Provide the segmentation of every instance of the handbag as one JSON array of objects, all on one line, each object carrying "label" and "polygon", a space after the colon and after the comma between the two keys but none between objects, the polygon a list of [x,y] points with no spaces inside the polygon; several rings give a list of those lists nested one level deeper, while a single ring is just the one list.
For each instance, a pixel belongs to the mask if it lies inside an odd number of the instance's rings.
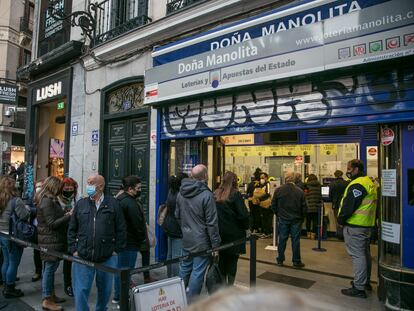
[{"label": "handbag", "polygon": [[28,242],[33,243],[35,242],[36,232],[36,226],[28,220],[28,221],[21,220],[17,215],[15,210],[16,206],[16,198],[12,198],[12,208],[10,217],[9,222],[9,235],[21,240]]},{"label": "handbag", "polygon": [[147,238],[148,244],[150,248],[154,248],[156,246],[157,242],[156,236],[155,234],[155,230],[146,223]]},{"label": "handbag", "polygon": [[205,284],[209,295],[213,294],[215,292],[223,286],[224,282],[224,278],[221,273],[216,259],[213,259],[209,266],[207,270]]},{"label": "handbag", "polygon": [[168,210],[168,206],[165,204],[161,204],[159,207],[158,212],[157,219],[157,223],[160,227],[161,226],[164,224],[167,214]]}]

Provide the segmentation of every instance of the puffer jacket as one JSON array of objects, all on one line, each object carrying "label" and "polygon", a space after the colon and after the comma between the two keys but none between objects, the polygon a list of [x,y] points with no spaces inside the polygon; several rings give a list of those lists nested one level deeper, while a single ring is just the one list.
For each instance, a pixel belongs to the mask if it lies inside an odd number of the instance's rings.
[{"label": "puffer jacket", "polygon": [[306,187],[308,191],[305,192],[306,195],[305,195],[308,208],[308,213],[314,213],[318,212],[320,208],[322,203],[321,186],[320,182],[316,180],[316,181],[307,182]]},{"label": "puffer jacket", "polygon": [[[45,195],[38,206],[37,217],[38,224],[37,229],[39,246],[51,250],[62,252],[66,252],[67,248],[67,231],[70,218],[69,214],[65,215],[64,211],[57,199],[46,196]],[[42,252],[41,253],[41,259],[44,261],[56,261],[60,259]]]},{"label": "puffer jacket", "polygon": [[112,197],[106,196],[97,211],[95,202],[89,198],[84,198],[78,201],[75,207],[69,224],[68,237],[68,250],[71,255],[77,252],[79,257],[83,259],[99,263],[105,261],[112,256],[114,252],[118,253],[125,249],[127,237],[126,227],[123,213],[117,200]]},{"label": "puffer jacket", "polygon": [[183,180],[177,199],[175,215],[180,226],[183,236],[183,249],[191,253],[207,250],[211,248],[220,246],[221,241],[219,233],[217,211],[213,194],[206,184],[203,182],[188,178]]}]

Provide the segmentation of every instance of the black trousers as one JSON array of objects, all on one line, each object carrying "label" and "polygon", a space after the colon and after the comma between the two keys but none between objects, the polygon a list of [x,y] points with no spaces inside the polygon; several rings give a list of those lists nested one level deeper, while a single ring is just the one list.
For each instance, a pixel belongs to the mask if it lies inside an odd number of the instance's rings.
[{"label": "black trousers", "polygon": [[273,213],[272,209],[268,208],[261,208],[262,224],[262,230],[264,234],[269,235],[273,233]]},{"label": "black trousers", "polygon": [[306,222],[306,226],[307,232],[317,233],[318,219],[318,212],[309,212],[307,213]]},{"label": "black trousers", "polygon": [[254,230],[258,231],[262,229],[262,222],[261,207],[257,205],[255,205],[250,202],[249,204],[250,210],[251,225],[251,229],[252,231]]},{"label": "black trousers", "polygon": [[232,254],[228,254],[220,252],[219,257],[219,268],[225,280],[226,284],[230,286],[234,284],[235,278],[237,271],[237,264],[239,257],[239,255]]}]

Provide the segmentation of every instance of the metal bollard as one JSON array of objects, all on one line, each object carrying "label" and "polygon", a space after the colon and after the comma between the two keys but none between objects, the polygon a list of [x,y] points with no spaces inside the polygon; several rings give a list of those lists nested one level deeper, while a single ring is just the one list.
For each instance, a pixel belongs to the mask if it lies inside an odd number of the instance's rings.
[{"label": "metal bollard", "polygon": [[253,234],[250,237],[250,288],[254,288],[256,285],[256,253],[257,251],[256,246],[257,236]]},{"label": "metal bollard", "polygon": [[130,276],[129,269],[127,268],[123,268],[121,269],[120,278],[120,306],[120,310],[123,311],[128,311],[129,309],[129,298],[130,280]]}]

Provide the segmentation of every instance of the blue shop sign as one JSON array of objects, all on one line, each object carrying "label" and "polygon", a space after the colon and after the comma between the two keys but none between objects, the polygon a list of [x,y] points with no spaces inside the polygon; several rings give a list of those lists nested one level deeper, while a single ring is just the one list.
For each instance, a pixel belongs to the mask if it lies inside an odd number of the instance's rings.
[{"label": "blue shop sign", "polygon": [[386,2],[391,0],[345,0],[339,1],[317,0],[304,0],[243,20],[239,22],[205,32],[195,36],[155,48],[153,53],[154,61],[154,66],[157,66],[202,53],[237,44],[256,38],[267,36],[276,33],[315,23],[360,10]]}]

